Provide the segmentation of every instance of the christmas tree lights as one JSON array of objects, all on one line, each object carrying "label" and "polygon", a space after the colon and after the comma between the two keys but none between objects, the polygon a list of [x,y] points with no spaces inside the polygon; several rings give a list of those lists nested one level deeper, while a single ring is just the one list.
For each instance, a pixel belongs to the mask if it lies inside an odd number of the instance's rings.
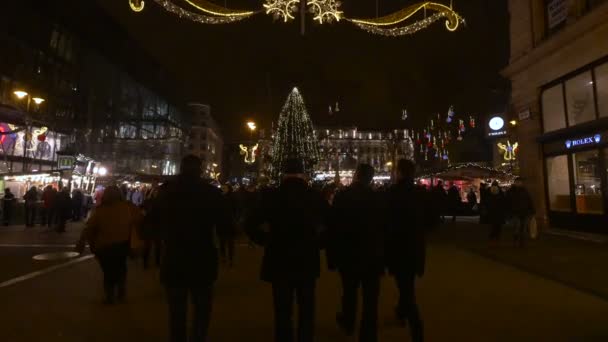
[{"label": "christmas tree lights", "polygon": [[302,159],[306,172],[312,172],[313,165],[319,161],[319,155],[318,146],[311,119],[308,114],[302,97],[297,88],[294,88],[288,97],[279,117],[278,127],[273,139],[272,162],[272,174],[276,179],[280,174],[284,161],[290,158]]}]

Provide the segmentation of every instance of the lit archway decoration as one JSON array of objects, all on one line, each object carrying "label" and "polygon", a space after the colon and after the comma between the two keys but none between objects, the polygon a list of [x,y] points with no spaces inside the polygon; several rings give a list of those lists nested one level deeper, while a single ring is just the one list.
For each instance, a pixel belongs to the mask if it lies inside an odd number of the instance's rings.
[{"label": "lit archway decoration", "polygon": [[[171,0],[153,0],[166,10],[182,18],[205,24],[222,24],[231,23],[245,19],[262,12],[272,16],[277,20],[285,22],[294,20],[299,7],[306,7],[308,12],[312,14],[314,20],[320,24],[338,22],[343,19],[370,33],[387,36],[402,36],[415,33],[442,19],[445,19],[445,26],[450,31],[456,31],[465,21],[458,13],[453,10],[452,5],[448,6],[435,2],[427,1],[412,5],[391,14],[377,18],[367,19],[349,18],[340,10],[341,2],[337,0],[263,0],[262,7],[258,10],[235,10],[217,5],[207,0],[182,0],[193,8],[192,12],[177,5]],[[143,11],[144,0],[128,0],[133,11],[138,12]],[[404,22],[415,17],[419,18],[408,25],[402,26]],[[428,12],[432,13],[427,16]]]},{"label": "lit archway decoration", "polygon": [[251,164],[255,163],[256,159],[256,153],[258,148],[258,144],[255,145],[250,147],[240,144],[242,145],[239,145],[241,151],[240,154],[245,157],[244,158],[245,163],[250,164]]}]

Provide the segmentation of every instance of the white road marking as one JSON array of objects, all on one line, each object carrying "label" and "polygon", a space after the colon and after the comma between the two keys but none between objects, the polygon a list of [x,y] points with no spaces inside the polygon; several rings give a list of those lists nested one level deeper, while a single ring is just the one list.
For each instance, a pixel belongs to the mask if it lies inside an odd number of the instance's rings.
[{"label": "white road marking", "polygon": [[94,257],[93,255],[88,255],[60,264],[56,265],[37,271],[29,273],[25,275],[14,278],[0,283],[0,288],[3,288],[38,277],[55,271],[72,265],[81,262],[85,261]]},{"label": "white road marking", "polygon": [[34,248],[45,248],[49,247],[64,248],[73,248],[77,245],[73,244],[0,244],[0,248],[29,248],[27,247]]}]

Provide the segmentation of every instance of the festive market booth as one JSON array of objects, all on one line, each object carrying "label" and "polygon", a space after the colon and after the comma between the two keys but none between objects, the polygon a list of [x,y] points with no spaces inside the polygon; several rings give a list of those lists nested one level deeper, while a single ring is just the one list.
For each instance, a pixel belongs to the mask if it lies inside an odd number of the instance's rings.
[{"label": "festive market booth", "polygon": [[474,190],[478,199],[481,197],[479,191],[482,183],[490,183],[495,180],[498,181],[501,187],[508,187],[513,183],[515,176],[510,173],[494,168],[475,163],[466,163],[464,164],[454,164],[444,169],[431,171],[421,175],[417,178],[419,182],[428,187],[432,187],[437,185],[441,181],[447,189],[447,185],[451,186],[453,184],[457,186],[460,191],[460,195],[463,202],[466,201],[467,193],[472,189]]}]

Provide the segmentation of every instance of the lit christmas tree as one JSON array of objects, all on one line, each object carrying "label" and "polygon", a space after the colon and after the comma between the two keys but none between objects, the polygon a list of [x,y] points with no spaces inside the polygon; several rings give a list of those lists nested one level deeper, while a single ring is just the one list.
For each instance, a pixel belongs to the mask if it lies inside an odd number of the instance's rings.
[{"label": "lit christmas tree", "polygon": [[313,128],[312,122],[308,114],[302,97],[296,87],[289,95],[280,115],[277,130],[274,136],[273,142],[272,159],[272,173],[275,178],[278,178],[282,169],[283,161],[289,158],[297,158],[302,160],[305,167],[306,172],[311,172],[314,165],[319,159],[319,155],[317,141]]}]

